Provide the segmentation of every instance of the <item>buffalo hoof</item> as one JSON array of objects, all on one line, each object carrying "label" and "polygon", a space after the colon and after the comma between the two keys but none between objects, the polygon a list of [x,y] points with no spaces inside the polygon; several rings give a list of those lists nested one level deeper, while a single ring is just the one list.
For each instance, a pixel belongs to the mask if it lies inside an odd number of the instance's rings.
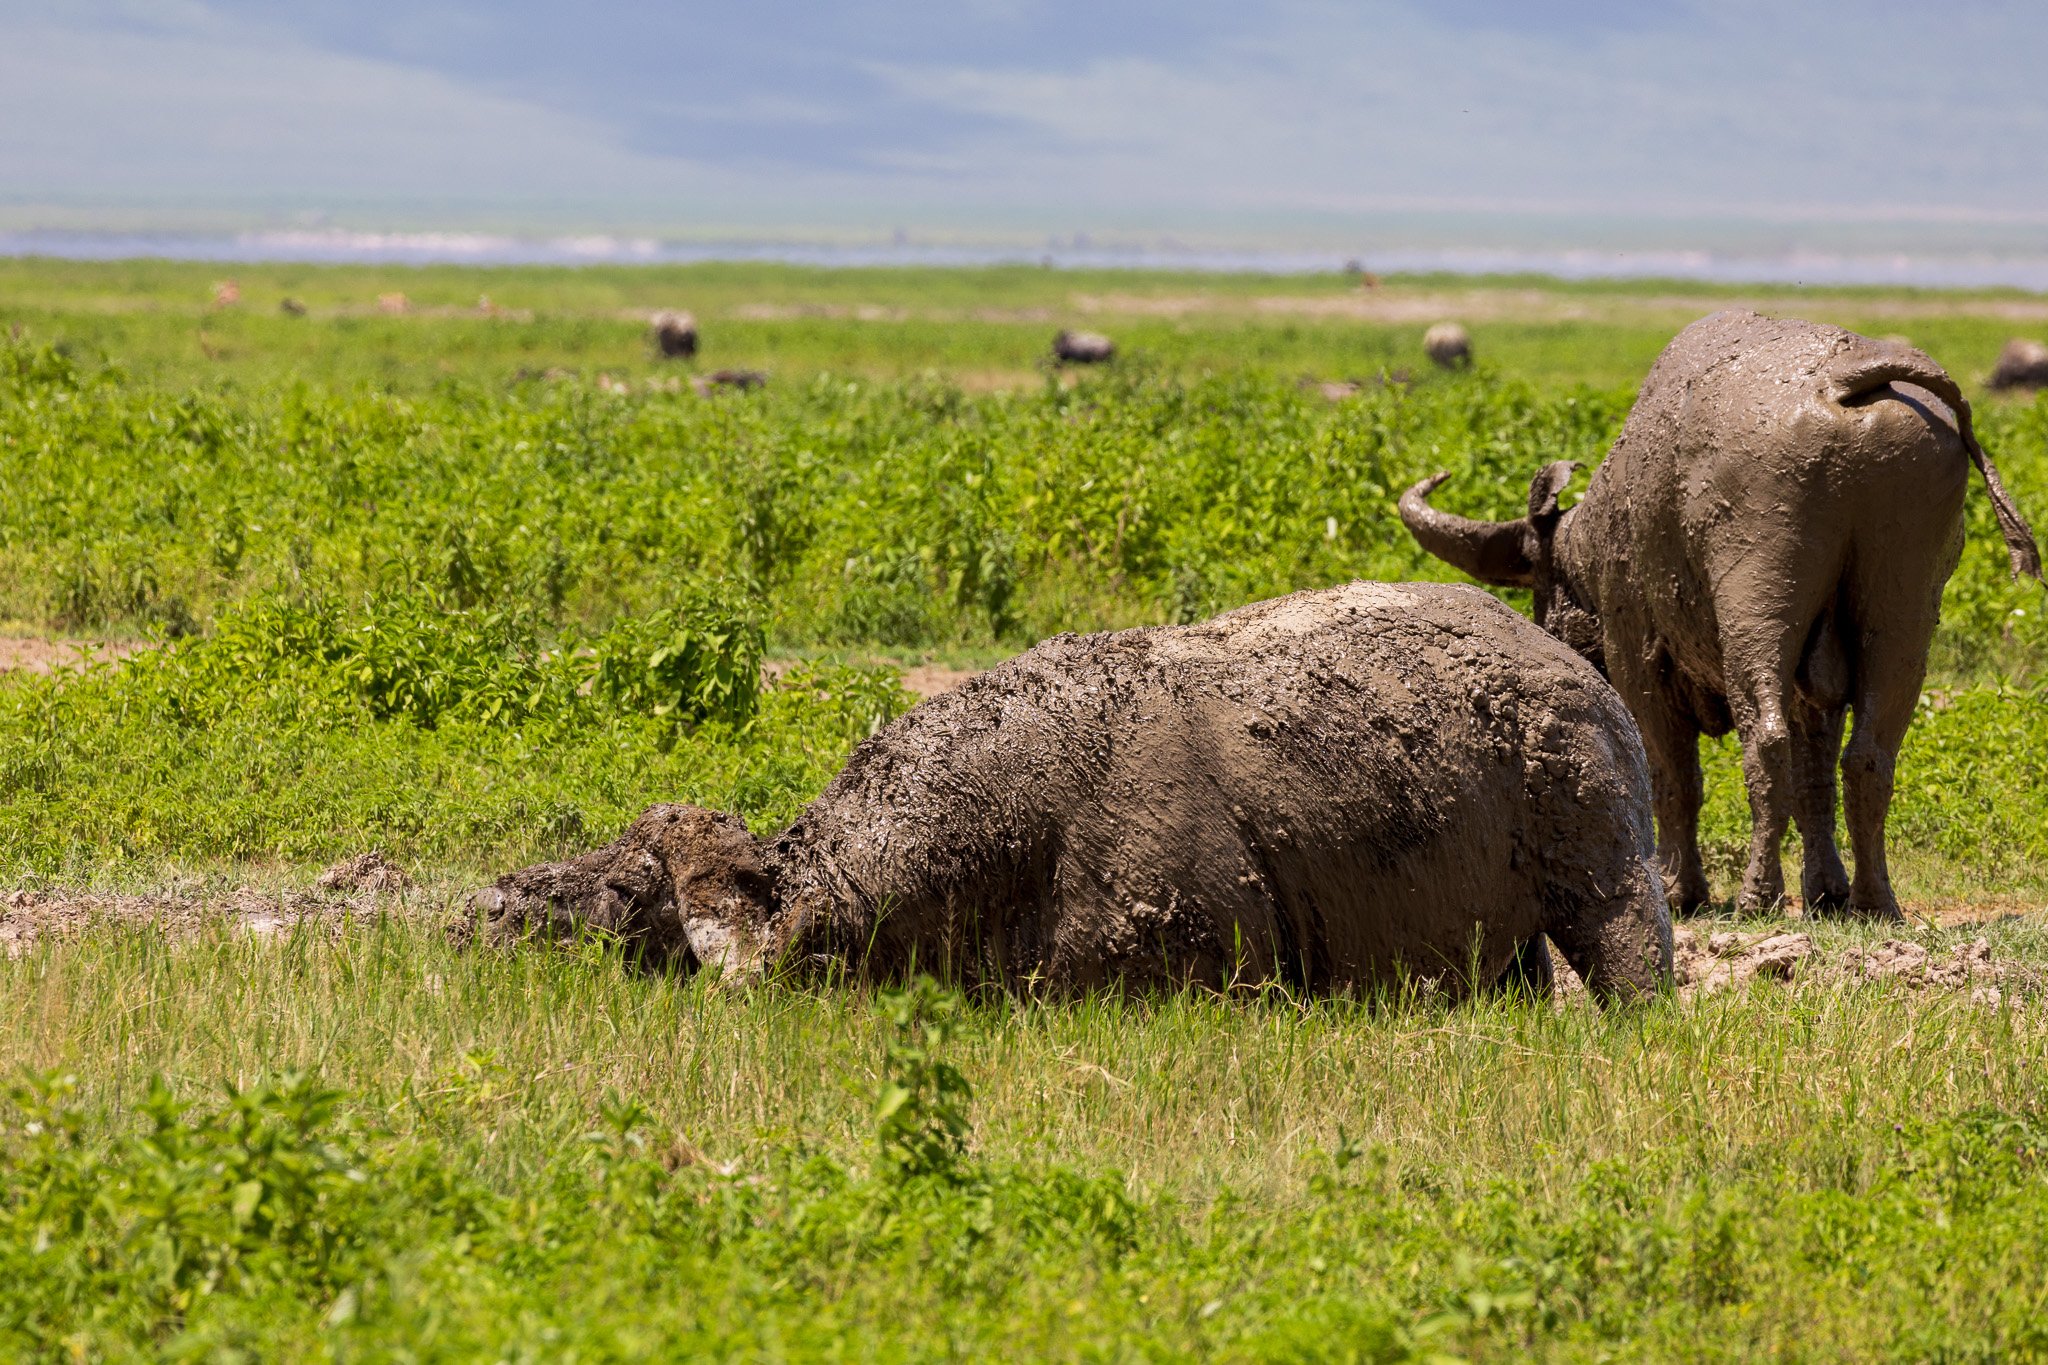
[{"label": "buffalo hoof", "polygon": [[1848,893],[1844,890],[1837,892],[1823,892],[1806,895],[1802,899],[1803,916],[1812,919],[1839,919],[1852,917],[1857,913],[1853,910]]},{"label": "buffalo hoof", "polygon": [[1850,900],[1843,917],[1879,923],[1904,922],[1905,916],[1895,897],[1888,896],[1880,900]]}]

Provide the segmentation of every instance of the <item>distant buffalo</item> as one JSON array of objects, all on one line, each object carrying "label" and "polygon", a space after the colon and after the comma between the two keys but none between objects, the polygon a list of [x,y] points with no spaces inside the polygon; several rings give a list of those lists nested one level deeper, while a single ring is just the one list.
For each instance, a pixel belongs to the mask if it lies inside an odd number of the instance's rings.
[{"label": "distant buffalo", "polygon": [[2038,341],[2014,338],[2006,344],[1990,377],[1989,387],[1995,390],[2048,388],[2048,346]]},{"label": "distant buffalo", "polygon": [[750,391],[765,387],[768,381],[767,376],[760,371],[737,369],[721,369],[706,375],[693,376],[691,380],[692,387],[701,397],[720,390]]},{"label": "distant buffalo", "polygon": [[1063,330],[1057,333],[1053,341],[1053,352],[1056,359],[1064,363],[1090,364],[1106,362],[1114,358],[1115,350],[1113,342],[1107,337],[1099,333]]},{"label": "distant buffalo", "polygon": [[661,355],[666,358],[693,358],[698,350],[699,340],[696,322],[692,314],[686,311],[663,311],[654,315],[651,321],[653,336]]},{"label": "distant buffalo", "polygon": [[1443,322],[1431,326],[1425,334],[1423,342],[1425,352],[1436,365],[1447,369],[1471,366],[1473,360],[1470,336],[1464,326],[1451,322]]}]

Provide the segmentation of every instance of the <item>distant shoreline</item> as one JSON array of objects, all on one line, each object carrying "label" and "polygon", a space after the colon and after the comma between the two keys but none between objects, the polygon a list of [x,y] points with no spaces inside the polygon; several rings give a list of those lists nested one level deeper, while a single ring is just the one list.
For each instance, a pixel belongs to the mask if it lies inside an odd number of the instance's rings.
[{"label": "distant shoreline", "polygon": [[2048,254],[1795,251],[1777,254],[1713,250],[1582,248],[1410,247],[1346,255],[1337,251],[1229,249],[1051,242],[1040,248],[883,241],[866,244],[756,240],[668,240],[642,235],[521,235],[452,231],[371,232],[327,228],[209,233],[52,230],[0,231],[0,257],[42,256],[74,260],[164,259],[195,262],[428,265],[670,265],[731,261],[850,267],[962,267],[1032,263],[1057,268],[1289,274],[1335,273],[1351,262],[1381,274],[1538,275],[1568,280],[1674,279],[1728,284],[1880,286],[1970,289],[2011,288],[2048,293]]}]

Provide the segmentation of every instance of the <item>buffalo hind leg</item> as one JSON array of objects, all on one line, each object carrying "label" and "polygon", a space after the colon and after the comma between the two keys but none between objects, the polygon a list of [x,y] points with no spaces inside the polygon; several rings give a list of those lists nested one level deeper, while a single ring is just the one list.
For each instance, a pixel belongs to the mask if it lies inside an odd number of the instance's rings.
[{"label": "buffalo hind leg", "polygon": [[1703,912],[1712,897],[1698,846],[1698,822],[1703,799],[1703,779],[1698,749],[1700,732],[1696,723],[1669,703],[1659,692],[1636,689],[1624,694],[1638,722],[1650,770],[1658,846],[1658,858],[1672,910],[1681,916]]},{"label": "buffalo hind leg", "polygon": [[1619,886],[1609,891],[1581,890],[1573,895],[1569,904],[1559,906],[1559,920],[1547,933],[1596,999],[1603,1003],[1644,999],[1670,986],[1672,977],[1672,936],[1664,892],[1655,871],[1644,863],[1630,869]]},{"label": "buffalo hind leg", "polygon": [[1819,707],[1800,698],[1793,706],[1793,815],[1802,840],[1802,897],[1807,915],[1838,914],[1850,904],[1850,883],[1835,837],[1837,794],[1835,777],[1837,760],[1841,753],[1846,706]]},{"label": "buffalo hind leg", "polygon": [[1784,902],[1782,847],[1791,822],[1794,802],[1794,742],[1790,688],[1800,638],[1771,621],[1765,629],[1732,634],[1723,640],[1723,654],[1730,664],[1729,706],[1740,743],[1742,768],[1752,815],[1752,837],[1737,909],[1746,914],[1770,912]]},{"label": "buffalo hind leg", "polygon": [[1845,813],[1854,856],[1854,873],[1848,904],[1851,914],[1892,921],[1903,917],[1889,879],[1885,832],[1898,754],[1917,703],[1924,672],[1924,645],[1918,654],[1897,642],[1874,637],[1866,642],[1849,740],[1841,755]]}]

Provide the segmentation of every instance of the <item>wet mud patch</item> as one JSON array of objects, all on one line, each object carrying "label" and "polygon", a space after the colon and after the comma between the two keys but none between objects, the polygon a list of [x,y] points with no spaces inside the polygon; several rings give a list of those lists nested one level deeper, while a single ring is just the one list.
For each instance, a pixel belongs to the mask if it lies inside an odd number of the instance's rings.
[{"label": "wet mud patch", "polygon": [[404,870],[379,851],[370,851],[333,865],[323,871],[314,883],[319,890],[349,893],[362,892],[400,892],[413,889],[416,883]]},{"label": "wet mud patch", "polygon": [[62,942],[107,925],[153,929],[173,939],[222,930],[265,938],[310,927],[337,933],[351,923],[391,913],[437,913],[439,904],[429,905],[410,876],[379,854],[370,852],[326,868],[312,888],[168,890],[134,894],[18,889],[0,893],[0,958],[18,958],[45,942]]},{"label": "wet mud patch", "polygon": [[[1816,943],[1812,934],[1793,927],[1747,932],[1681,924],[1673,927],[1674,979],[1680,997],[1688,1000],[1751,987],[1756,982],[1776,983],[1791,988],[1897,981],[1914,990],[1966,995],[1971,1002],[1995,1006],[2048,997],[2048,965],[1997,956],[1987,936],[1960,943],[1932,944],[1915,939],[1887,938],[1878,943],[1833,946]],[[1584,989],[1554,951],[1552,956],[1560,997],[1578,996]]]},{"label": "wet mud patch", "polygon": [[1788,931],[1743,933],[1731,931],[1704,933],[1682,925],[1674,930],[1674,967],[1682,993],[1709,994],[1759,980],[1825,984],[1898,981],[1914,989],[1965,993],[1980,1003],[1999,1004],[2008,996],[2038,996],[2048,984],[2048,970],[2040,965],[1995,957],[1988,937],[1979,936],[1965,943],[1934,945],[1912,939],[1888,938],[1874,945],[1854,945],[1823,951],[1806,932]]}]

